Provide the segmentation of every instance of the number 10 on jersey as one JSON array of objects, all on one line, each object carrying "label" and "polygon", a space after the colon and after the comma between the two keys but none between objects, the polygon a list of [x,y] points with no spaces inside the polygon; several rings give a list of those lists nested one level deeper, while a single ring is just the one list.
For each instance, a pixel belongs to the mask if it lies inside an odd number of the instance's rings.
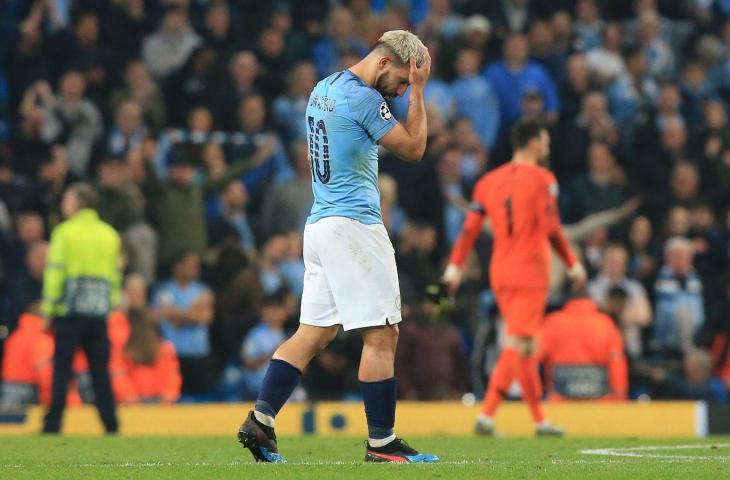
[{"label": "number 10 on jersey", "polygon": [[[329,146],[328,137],[324,121],[320,119],[316,124],[313,116],[308,116],[309,135],[308,136],[309,155],[311,164],[312,176],[313,182],[317,183],[317,179],[324,184],[329,183],[331,174],[330,173]],[[323,171],[320,171],[320,160],[321,158]]]}]

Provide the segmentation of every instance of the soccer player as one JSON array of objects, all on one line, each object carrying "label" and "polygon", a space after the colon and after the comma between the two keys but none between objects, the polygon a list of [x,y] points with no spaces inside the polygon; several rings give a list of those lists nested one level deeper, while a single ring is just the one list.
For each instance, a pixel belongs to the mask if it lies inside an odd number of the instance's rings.
[{"label": "soccer player", "polygon": [[511,132],[511,140],[515,152],[512,161],[485,175],[476,185],[470,210],[459,237],[455,243],[443,279],[452,295],[458,289],[462,267],[480,232],[486,216],[490,217],[494,239],[490,270],[490,283],[500,311],[506,323],[506,336],[503,349],[491,375],[476,428],[478,434],[495,435],[493,416],[515,377],[520,381],[522,396],[530,408],[538,435],[562,435],[563,431],[546,420],[540,403],[542,394],[535,356],[535,339],[542,321],[547,298],[550,263],[550,245],[554,248],[569,268],[568,275],[574,284],[584,284],[586,275],[584,268],[577,259],[563,233],[557,209],[558,187],[554,175],[540,164],[548,159],[550,143],[548,130],[536,120],[521,120],[514,125]]},{"label": "soccer player", "polygon": [[[378,187],[378,143],[406,161],[419,162],[425,150],[427,130],[423,91],[430,72],[431,59],[425,47],[415,35],[406,31],[385,32],[373,50],[362,60],[350,68],[333,74],[318,83],[311,94],[306,111],[314,203],[304,231],[304,255],[305,269],[300,324],[296,333],[276,350],[266,373],[255,407],[239,430],[239,440],[259,462],[285,462],[278,452],[274,431],[275,417],[297,385],[305,367],[337,335],[339,328],[360,330],[363,340],[359,377],[369,432],[365,460],[376,462],[431,462],[439,460],[435,455],[420,454],[394,435],[396,380],[394,376],[394,357],[401,318],[399,287],[393,248],[382,221]],[[386,101],[405,93],[410,84],[411,89],[407,119],[402,125],[393,118]]]}]

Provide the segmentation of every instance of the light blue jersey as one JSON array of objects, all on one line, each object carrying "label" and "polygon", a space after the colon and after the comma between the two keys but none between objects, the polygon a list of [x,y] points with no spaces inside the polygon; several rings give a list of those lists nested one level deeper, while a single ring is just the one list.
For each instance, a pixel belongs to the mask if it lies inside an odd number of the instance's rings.
[{"label": "light blue jersey", "polygon": [[368,86],[357,76],[347,69],[329,76],[318,83],[311,94],[306,111],[306,117],[314,199],[312,210],[306,223],[312,224],[325,217],[339,216],[353,219],[365,224],[382,223],[378,183],[378,167],[377,142],[397,124],[381,94],[376,90]]}]

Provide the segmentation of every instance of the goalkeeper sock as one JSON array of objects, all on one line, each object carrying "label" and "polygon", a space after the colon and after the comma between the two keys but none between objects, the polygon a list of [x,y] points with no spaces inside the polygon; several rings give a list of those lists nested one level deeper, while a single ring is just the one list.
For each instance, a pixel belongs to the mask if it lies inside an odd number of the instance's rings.
[{"label": "goalkeeper sock", "polygon": [[499,405],[506,395],[519,367],[519,352],[515,349],[507,348],[502,351],[495,366],[490,377],[488,387],[483,401],[481,413],[492,418]]},{"label": "goalkeeper sock", "polygon": [[257,420],[263,424],[273,428],[274,424],[274,419],[298,384],[302,374],[302,372],[287,362],[279,359],[272,359],[264,378],[258,398],[256,402],[254,414]]},{"label": "goalkeeper sock", "polygon": [[541,404],[542,390],[541,380],[539,374],[536,359],[532,356],[527,357],[521,357],[519,360],[519,368],[518,377],[521,386],[523,399],[527,404],[532,414],[534,421],[538,424],[544,421],[545,419]]}]

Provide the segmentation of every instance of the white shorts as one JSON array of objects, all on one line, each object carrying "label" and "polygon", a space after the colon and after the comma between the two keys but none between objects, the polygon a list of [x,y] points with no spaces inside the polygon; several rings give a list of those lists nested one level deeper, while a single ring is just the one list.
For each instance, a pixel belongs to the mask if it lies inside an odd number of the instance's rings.
[{"label": "white shorts", "polygon": [[327,217],[305,227],[303,253],[305,268],[300,323],[320,327],[342,325],[344,330],[396,324],[401,321],[401,302],[398,278],[393,247],[383,224],[366,225],[352,219],[343,217]]}]

